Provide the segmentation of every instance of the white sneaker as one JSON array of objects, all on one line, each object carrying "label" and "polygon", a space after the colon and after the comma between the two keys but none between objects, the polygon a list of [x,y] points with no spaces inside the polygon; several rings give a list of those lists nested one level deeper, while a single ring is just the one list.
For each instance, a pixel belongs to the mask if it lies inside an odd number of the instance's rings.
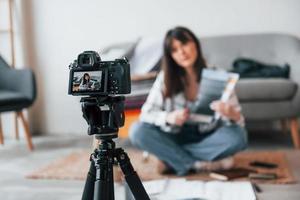
[{"label": "white sneaker", "polygon": [[211,171],[224,170],[228,170],[234,167],[234,161],[233,157],[228,157],[223,159],[215,161],[196,161],[194,165],[194,169],[197,171]]}]

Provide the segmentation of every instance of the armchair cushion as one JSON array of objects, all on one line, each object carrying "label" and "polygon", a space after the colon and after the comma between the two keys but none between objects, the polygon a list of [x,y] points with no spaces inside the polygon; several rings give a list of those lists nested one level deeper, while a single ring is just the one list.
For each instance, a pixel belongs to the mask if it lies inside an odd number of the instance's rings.
[{"label": "armchair cushion", "polygon": [[15,110],[20,110],[25,107],[29,106],[31,103],[31,101],[23,95],[22,94],[22,93],[12,91],[4,90],[0,90],[0,112],[10,111]]}]

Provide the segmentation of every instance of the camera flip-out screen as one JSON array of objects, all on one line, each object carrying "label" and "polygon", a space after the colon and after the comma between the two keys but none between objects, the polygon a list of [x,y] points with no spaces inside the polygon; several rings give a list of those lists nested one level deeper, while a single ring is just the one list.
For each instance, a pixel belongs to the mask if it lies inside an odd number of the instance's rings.
[{"label": "camera flip-out screen", "polygon": [[70,85],[72,87],[68,89],[70,89],[72,94],[79,94],[77,95],[84,94],[98,94],[105,93],[106,91],[106,81],[104,80],[106,77],[106,70],[102,69],[98,70],[73,71],[71,72],[72,82]]}]

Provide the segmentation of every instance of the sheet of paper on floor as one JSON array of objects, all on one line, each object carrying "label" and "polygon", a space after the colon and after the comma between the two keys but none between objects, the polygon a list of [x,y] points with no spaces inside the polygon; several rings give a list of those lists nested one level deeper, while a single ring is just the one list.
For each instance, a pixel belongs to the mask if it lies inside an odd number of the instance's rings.
[{"label": "sheet of paper on floor", "polygon": [[175,200],[194,199],[217,200],[255,200],[256,198],[254,191],[250,182],[231,182],[211,181],[207,182],[201,181],[188,181],[182,177],[177,179],[169,179],[149,181],[143,182],[145,188],[151,199],[160,200]]}]

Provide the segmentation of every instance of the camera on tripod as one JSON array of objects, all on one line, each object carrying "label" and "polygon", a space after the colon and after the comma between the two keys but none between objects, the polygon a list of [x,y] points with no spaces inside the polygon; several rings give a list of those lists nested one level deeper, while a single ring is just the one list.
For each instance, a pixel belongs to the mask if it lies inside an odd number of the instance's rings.
[{"label": "camera on tripod", "polygon": [[131,93],[130,66],[128,61],[126,58],[122,59],[116,59],[113,61],[102,61],[98,53],[94,51],[84,51],[83,53],[79,54],[77,60],[70,64],[69,92],[69,94],[79,96],[89,96],[87,97],[82,97],[81,100],[83,116],[89,125],[88,132],[89,135],[96,135],[97,139],[113,138],[117,137],[117,133],[120,127],[124,125],[125,118],[124,111],[124,101],[125,97],[119,95]]},{"label": "camera on tripod", "polygon": [[101,141],[98,148],[94,150],[90,157],[91,165],[87,177],[82,197],[82,200],[114,200],[113,164],[117,162],[125,176],[125,179],[129,186],[136,200],[137,199],[150,200],[137,174],[134,170],[129,158],[122,148],[115,148],[115,144],[112,139],[118,137],[118,129],[124,125],[125,118],[124,111],[124,103],[125,97],[121,95],[131,93],[130,66],[127,59],[117,59],[113,61],[102,61],[98,53],[94,51],[85,51],[78,55],[78,59],[69,65],[70,70],[69,87],[68,93],[72,95],[78,95],[87,96],[80,99],[83,115],[89,126],[88,131],[88,135],[95,135],[95,138]]},{"label": "camera on tripod", "polygon": [[103,95],[129,94],[131,91],[130,70],[130,66],[128,61],[126,58],[122,59],[116,59],[113,61],[102,61],[98,53],[94,51],[84,51],[83,53],[79,54],[77,60],[70,64],[69,92],[68,93],[72,95],[91,95],[89,96]]}]

